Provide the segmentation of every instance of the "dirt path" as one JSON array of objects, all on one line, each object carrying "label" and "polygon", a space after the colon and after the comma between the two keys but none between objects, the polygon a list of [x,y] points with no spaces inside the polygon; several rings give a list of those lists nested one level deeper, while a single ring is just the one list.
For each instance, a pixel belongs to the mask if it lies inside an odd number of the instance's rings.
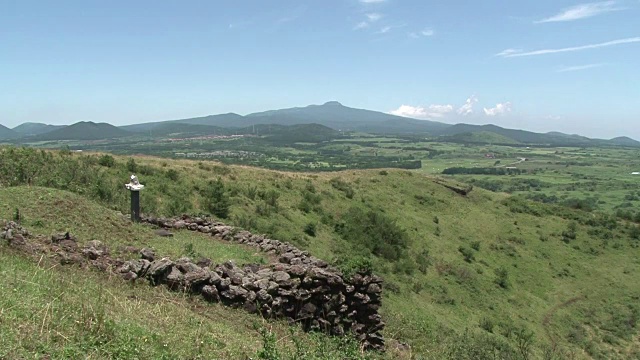
[{"label": "dirt path", "polygon": [[552,335],[550,330],[549,325],[555,314],[558,310],[573,304],[579,301],[586,299],[585,295],[575,297],[571,298],[564,302],[556,305],[547,312],[543,318],[542,323],[545,333],[548,339],[551,343],[554,348],[557,344],[555,339]]}]

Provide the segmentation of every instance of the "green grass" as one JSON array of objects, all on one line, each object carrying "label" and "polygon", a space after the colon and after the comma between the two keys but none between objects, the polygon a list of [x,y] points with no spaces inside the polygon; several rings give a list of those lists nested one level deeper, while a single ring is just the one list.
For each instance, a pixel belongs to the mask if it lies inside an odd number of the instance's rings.
[{"label": "green grass", "polygon": [[[153,288],[141,282],[131,285],[116,277],[111,278],[101,273],[70,267],[51,267],[44,260],[39,267],[37,262],[0,245],[0,294],[0,359],[42,358],[55,359],[234,359],[255,358],[259,352],[274,345],[280,353],[295,352],[294,338],[306,349],[325,349],[324,358],[316,351],[309,350],[310,358],[339,359],[346,353],[360,355],[344,346],[339,340],[317,335],[308,335],[279,322],[266,322],[241,310],[230,309],[219,304],[209,304],[184,294],[172,293],[162,288]],[[271,344],[263,339],[263,331],[274,339]]]},{"label": "green grass", "polygon": [[[530,356],[539,359],[554,342],[565,354],[574,353],[579,358],[635,358],[640,353],[637,297],[640,292],[640,243],[630,237],[627,223],[619,222],[615,228],[607,229],[597,214],[510,198],[507,194],[490,192],[477,187],[465,198],[434,182],[433,177],[416,172],[400,170],[370,170],[315,174],[279,172],[240,166],[221,165],[213,162],[178,161],[138,156],[135,161],[146,169],[139,179],[147,186],[142,194],[143,207],[153,201],[157,213],[167,212],[166,204],[177,197],[190,204],[189,212],[201,212],[199,190],[210,180],[220,177],[225,184],[231,202],[229,222],[297,245],[324,259],[349,258],[363,254],[335,230],[352,207],[384,213],[408,233],[409,247],[399,261],[388,261],[376,256],[369,257],[375,269],[386,281],[382,312],[388,325],[384,332],[387,339],[410,343],[414,354],[435,359],[448,357],[461,341],[472,345],[491,344],[516,351],[520,340],[515,334],[533,333]],[[87,197],[97,199],[93,192],[82,186],[77,191],[84,197],[57,192],[39,204],[36,195],[28,195],[29,188],[7,189],[0,210],[5,217],[11,216],[17,202],[32,208],[34,216],[25,211],[26,224],[43,216],[42,230],[55,231],[67,229],[56,218],[67,215],[81,239],[93,237],[126,246],[137,237],[136,244],[167,242],[166,252],[183,252],[184,243],[171,248],[171,239],[156,240],[144,227],[128,225],[119,215],[89,227],[93,203]],[[118,183],[127,178],[126,159],[118,157],[114,168],[100,169],[101,176],[114,184],[112,200],[99,200],[102,204],[126,211],[126,196]],[[513,158],[519,150],[505,147],[454,149],[465,156],[499,150]],[[301,207],[303,196],[311,188],[320,201],[307,208]],[[267,206],[261,195],[273,191],[279,194],[276,207]],[[498,269],[506,269],[509,286],[500,287],[496,281]],[[163,175],[168,168],[179,172],[178,184],[170,184]],[[331,184],[336,176],[353,190],[353,196]],[[56,213],[50,209],[61,197],[71,200]],[[316,223],[316,236],[305,235],[304,230],[308,223]],[[575,221],[576,239],[568,239],[563,235]],[[460,247],[473,249],[473,260],[465,261]],[[495,324],[491,334],[479,325],[489,322]],[[584,300],[559,306],[578,296]],[[194,249],[205,252],[207,247],[200,248],[193,239]],[[427,252],[426,263],[418,255]],[[610,186],[602,179],[599,186]],[[41,189],[33,193],[51,191]]]},{"label": "green grass", "polygon": [[50,235],[67,231],[76,236],[81,244],[93,240],[98,240],[107,245],[114,254],[128,256],[124,251],[125,247],[132,246],[137,248],[150,247],[159,255],[175,258],[186,256],[205,257],[210,259],[215,263],[221,263],[228,260],[233,260],[240,264],[251,263],[266,263],[266,257],[251,247],[228,243],[210,236],[186,230],[174,231],[174,237],[168,238],[157,236],[152,227],[142,224],[132,224],[128,217],[88,200],[82,196],[54,189],[27,186],[23,187],[0,188],[0,219],[13,219],[15,209],[19,209],[23,225],[36,234]]}]

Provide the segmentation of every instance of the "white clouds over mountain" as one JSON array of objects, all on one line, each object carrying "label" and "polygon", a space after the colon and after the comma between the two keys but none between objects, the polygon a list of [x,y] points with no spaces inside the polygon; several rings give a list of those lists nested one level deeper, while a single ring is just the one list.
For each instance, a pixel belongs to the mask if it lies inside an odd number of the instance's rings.
[{"label": "white clouds over mountain", "polygon": [[492,108],[485,108],[483,109],[486,116],[491,116],[491,117],[500,115],[511,112],[511,104],[510,102],[506,102],[504,103],[500,103],[496,104],[496,106]]},{"label": "white clouds over mountain", "polygon": [[[404,104],[394,110],[389,111],[390,114],[406,117],[425,120],[429,119],[434,120],[441,120],[450,119],[451,122],[456,118],[468,117],[474,114],[474,106],[480,101],[474,94],[467,99],[463,105],[456,109],[454,105],[448,104],[443,105],[439,104],[432,104],[428,106],[417,105],[417,106]],[[484,108],[482,114],[488,117],[493,117],[510,113],[512,109],[511,102],[497,103],[494,107]]]}]

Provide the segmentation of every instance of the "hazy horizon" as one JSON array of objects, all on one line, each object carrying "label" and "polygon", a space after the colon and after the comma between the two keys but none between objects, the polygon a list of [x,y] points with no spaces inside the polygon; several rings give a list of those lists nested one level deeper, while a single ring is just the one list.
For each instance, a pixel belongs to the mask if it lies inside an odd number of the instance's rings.
[{"label": "hazy horizon", "polygon": [[489,124],[538,132],[557,131],[597,138],[628,136],[640,140],[640,130],[636,125],[640,119],[640,73],[636,67],[640,56],[640,2],[628,0],[591,2],[551,1],[509,3],[493,0],[479,3],[383,0],[337,0],[322,2],[284,0],[277,3],[250,0],[222,3],[203,1],[183,2],[119,1],[104,3],[65,0],[49,3],[30,0],[15,2],[0,0],[0,93],[0,123],[11,128],[25,122],[69,125],[83,120],[121,125],[178,119],[233,112],[240,114],[317,104],[335,100],[352,107],[447,123]]}]

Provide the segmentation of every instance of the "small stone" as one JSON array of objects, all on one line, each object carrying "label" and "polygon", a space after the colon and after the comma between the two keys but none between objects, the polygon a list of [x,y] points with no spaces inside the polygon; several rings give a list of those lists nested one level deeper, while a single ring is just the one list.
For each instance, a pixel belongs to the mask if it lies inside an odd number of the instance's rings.
[{"label": "small stone", "polygon": [[141,258],[152,262],[155,260],[155,253],[152,249],[148,248],[143,248],[140,252]]},{"label": "small stone", "polygon": [[158,229],[160,230],[156,230],[155,233],[157,236],[164,237],[173,237],[174,235],[174,234],[165,229]]}]

